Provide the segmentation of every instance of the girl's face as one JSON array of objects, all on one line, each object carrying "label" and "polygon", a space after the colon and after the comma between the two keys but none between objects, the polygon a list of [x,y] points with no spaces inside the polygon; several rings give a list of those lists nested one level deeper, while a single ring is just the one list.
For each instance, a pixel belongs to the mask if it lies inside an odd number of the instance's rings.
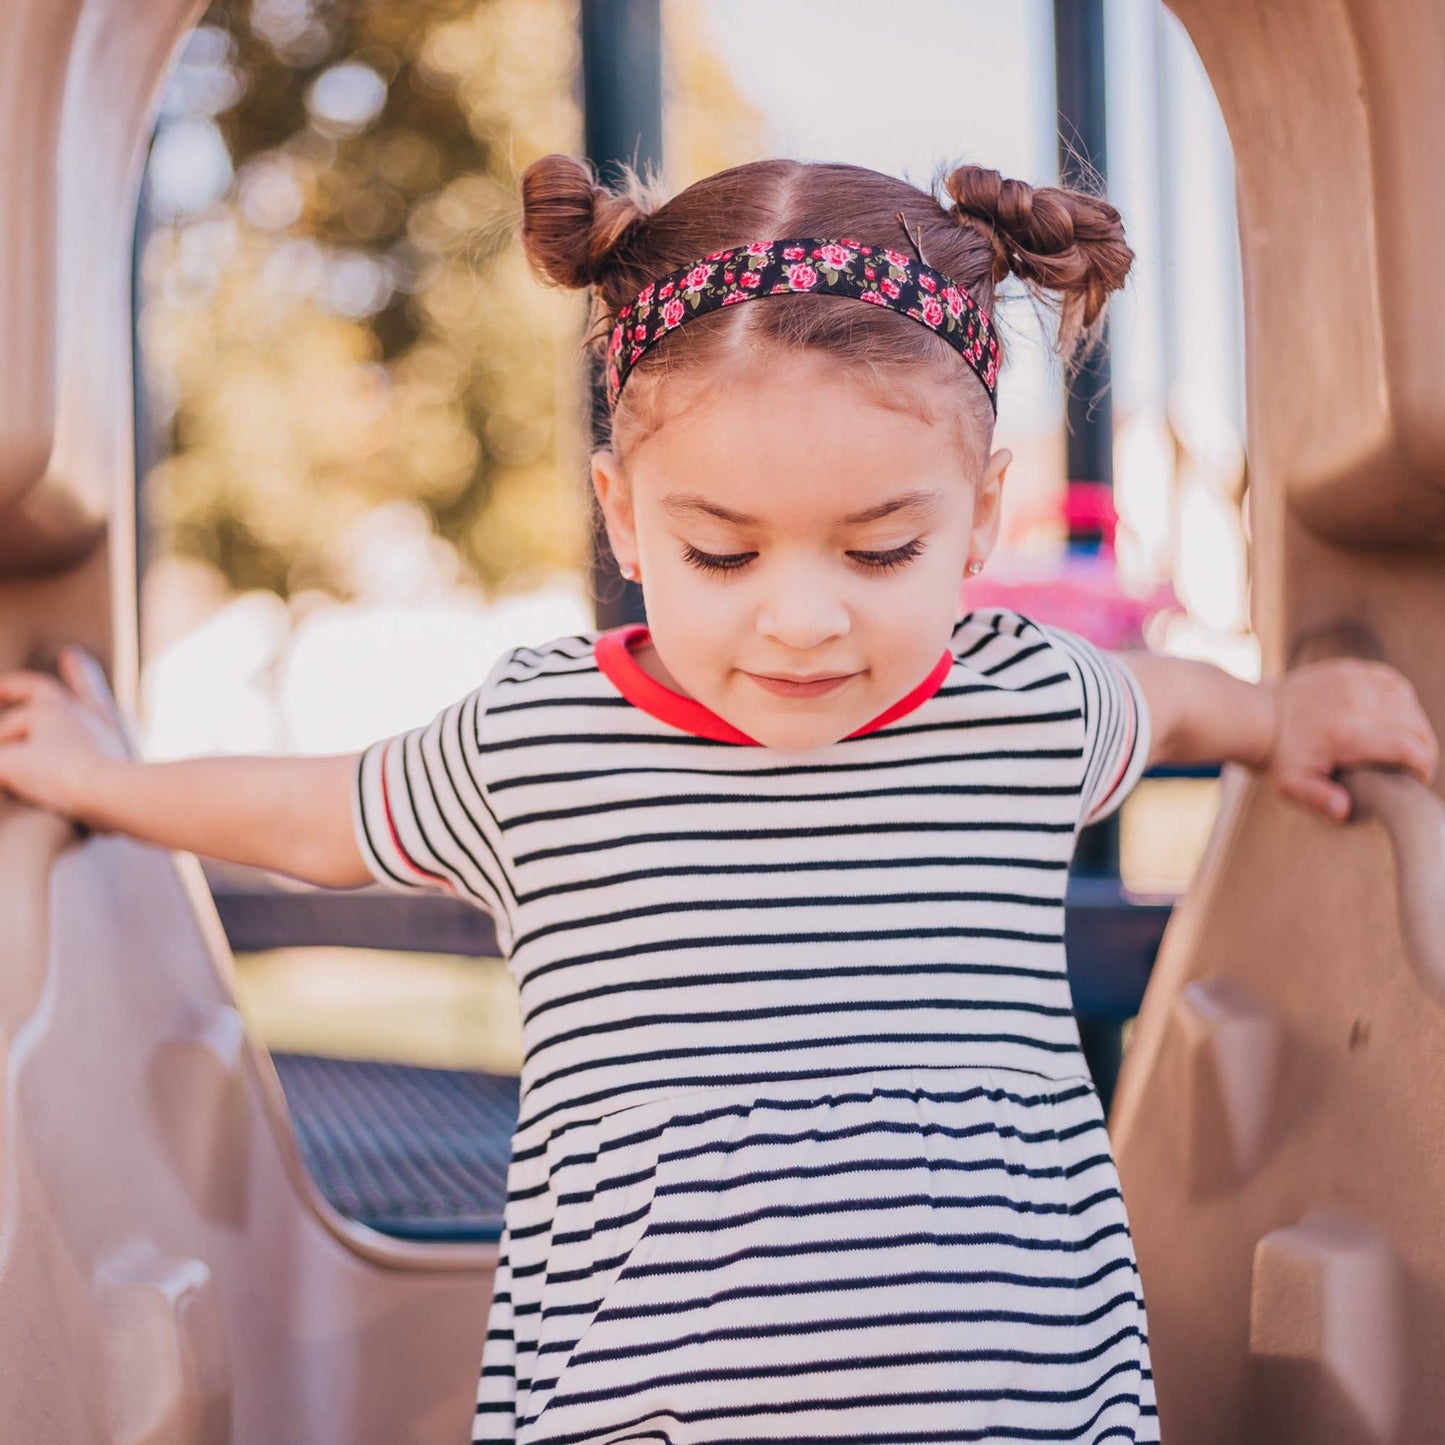
[{"label": "girl's face", "polygon": [[[593,455],[592,474],[617,562],[638,568],[653,646],[636,654],[639,664],[656,680],[698,701],[765,746],[803,749],[828,745],[856,730],[923,681],[949,642],[967,560],[987,557],[997,535],[1001,486],[1011,454],[999,451],[972,477],[960,457],[953,426],[880,407],[825,357],[811,356],[773,375],[759,375],[709,396],[654,432],[632,451],[625,471],[609,450]],[[768,685],[768,679],[842,678],[820,690]]]}]

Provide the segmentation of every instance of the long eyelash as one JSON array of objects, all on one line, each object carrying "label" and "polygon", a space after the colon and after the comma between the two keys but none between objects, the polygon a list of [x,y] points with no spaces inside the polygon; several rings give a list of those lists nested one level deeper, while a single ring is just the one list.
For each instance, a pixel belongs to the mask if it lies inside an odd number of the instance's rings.
[{"label": "long eyelash", "polygon": [[[915,539],[896,548],[881,552],[852,552],[848,554],[869,570],[884,572],[894,570],[917,557],[925,548],[921,539]],[[701,570],[717,573],[735,572],[746,565],[757,553],[745,553],[721,555],[704,553],[690,544],[685,544],[683,552],[685,561]]]},{"label": "long eyelash", "polygon": [[685,561],[704,571],[724,573],[738,570],[757,554],[753,553],[731,554],[720,556],[703,552],[689,544],[685,544],[683,553]]},{"label": "long eyelash", "polygon": [[887,572],[903,565],[917,557],[924,549],[924,544],[921,539],[915,539],[896,548],[883,552],[850,552],[849,555],[871,570]]}]

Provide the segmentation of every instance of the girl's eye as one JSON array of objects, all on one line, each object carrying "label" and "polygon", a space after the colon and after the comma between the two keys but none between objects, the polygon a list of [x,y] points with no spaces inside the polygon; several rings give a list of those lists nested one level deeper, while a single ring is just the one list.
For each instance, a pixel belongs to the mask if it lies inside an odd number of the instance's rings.
[{"label": "girl's eye", "polygon": [[[914,539],[898,547],[878,552],[855,551],[847,553],[868,570],[887,572],[897,568],[912,560],[924,550],[922,539]],[[690,564],[704,571],[723,573],[739,570],[758,554],[754,552],[722,555],[705,553],[689,544],[684,544],[684,559]]]},{"label": "girl's eye", "polygon": [[717,572],[729,572],[734,571],[745,565],[757,553],[746,553],[723,555],[705,553],[689,544],[684,545],[684,559],[692,565],[704,571]]},{"label": "girl's eye", "polygon": [[917,538],[898,547],[879,552],[852,552],[848,554],[870,569],[884,571],[896,569],[917,557],[924,549],[924,542]]}]

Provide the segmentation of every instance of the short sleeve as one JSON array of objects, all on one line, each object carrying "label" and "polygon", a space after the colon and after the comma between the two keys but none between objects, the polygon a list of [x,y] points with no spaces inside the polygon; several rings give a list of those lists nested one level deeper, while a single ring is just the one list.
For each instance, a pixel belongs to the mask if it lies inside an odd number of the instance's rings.
[{"label": "short sleeve", "polygon": [[352,821],[358,848],[376,883],[396,891],[435,892],[457,897],[483,908],[494,917],[500,948],[509,953],[515,898],[503,835],[484,781],[480,733],[489,687],[507,659],[502,658],[480,687],[439,711],[429,723],[370,744],[359,756],[352,787]]},{"label": "short sleeve", "polygon": [[1080,686],[1084,731],[1084,755],[1080,827],[1096,823],[1118,809],[1146,769],[1150,750],[1151,726],[1146,699],[1134,673],[1104,650],[1077,634],[1059,627],[1042,626],[1051,643],[1067,656]]}]

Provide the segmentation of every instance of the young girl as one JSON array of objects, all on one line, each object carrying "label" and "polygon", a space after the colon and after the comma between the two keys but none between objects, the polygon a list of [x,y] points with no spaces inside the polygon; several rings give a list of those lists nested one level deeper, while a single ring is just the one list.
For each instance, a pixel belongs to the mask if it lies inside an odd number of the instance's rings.
[{"label": "young girl", "polygon": [[106,831],[280,871],[317,884],[450,892],[490,911],[520,992],[525,1044],[521,1102],[473,1439],[492,1442],[1157,1441],[1143,1300],[1117,1177],[1070,1008],[1063,942],[1065,880],[1079,828],[1114,811],[1150,762],[1234,759],[1331,818],[1349,810],[1335,767],[1376,762],[1434,777],[1436,741],[1408,682],[1384,664],[1329,660],[1254,687],[1202,663],[1107,655],[1077,636],[997,607],[955,616],[961,579],[980,570],[996,539],[1008,452],[990,450],[1000,349],[990,313],[996,284],[1011,272],[1059,301],[1064,354],[1095,324],[1132,260],[1115,211],[1100,199],[963,166],[942,179],[947,199],[855,166],[767,160],[716,174],[657,206],[635,180],[610,192],[574,157],[546,156],[523,175],[525,242],[540,272],[593,291],[612,427],[591,471],[620,570],[643,584],[650,622],[512,648],[429,724],[344,757],[129,761],[86,697],[78,657],[64,655],[61,681],[27,670],[0,677],[0,788]]}]

